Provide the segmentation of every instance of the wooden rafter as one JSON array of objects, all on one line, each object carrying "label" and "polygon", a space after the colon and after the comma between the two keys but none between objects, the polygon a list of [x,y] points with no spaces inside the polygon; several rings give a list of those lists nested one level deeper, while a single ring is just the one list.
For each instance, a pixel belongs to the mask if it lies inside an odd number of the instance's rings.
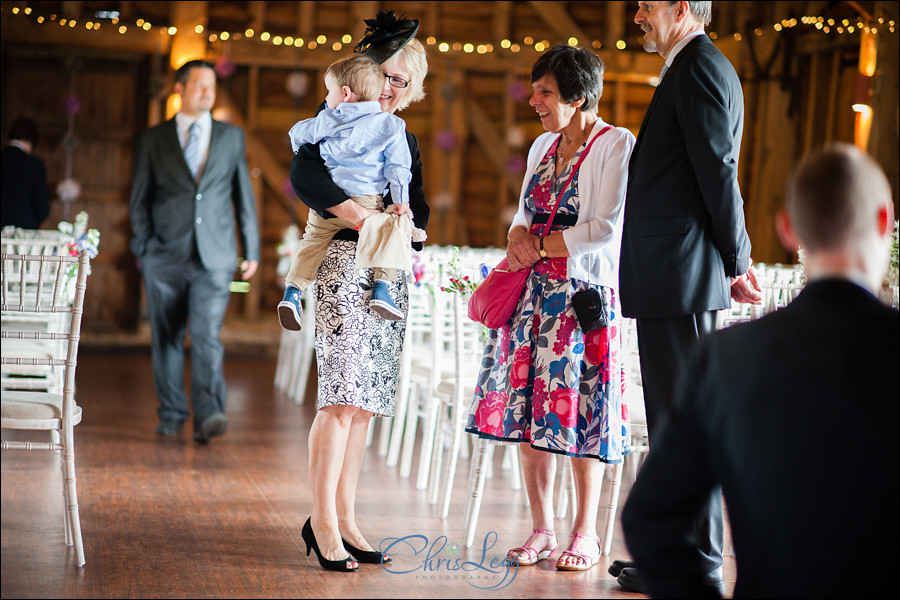
[{"label": "wooden rafter", "polygon": [[576,37],[581,45],[592,38],[585,32],[581,28],[568,13],[561,2],[553,1],[535,1],[533,0],[528,3],[533,9],[553,30],[560,37],[560,41],[564,41],[571,37]]},{"label": "wooden rafter", "polygon": [[[477,102],[470,98],[466,103],[467,112],[469,117],[470,130],[498,173],[504,173],[507,168],[508,153],[506,149],[507,145],[502,136],[498,133],[494,124]],[[509,191],[514,197],[518,196],[520,183],[509,177],[508,182]]]}]

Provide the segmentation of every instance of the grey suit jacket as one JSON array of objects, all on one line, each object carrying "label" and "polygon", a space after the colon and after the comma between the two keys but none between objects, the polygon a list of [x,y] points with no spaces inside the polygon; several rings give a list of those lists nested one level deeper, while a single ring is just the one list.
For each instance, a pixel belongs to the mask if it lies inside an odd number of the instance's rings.
[{"label": "grey suit jacket", "polygon": [[628,317],[655,318],[680,316],[730,307],[730,277],[744,273],[749,267],[751,245],[746,232],[737,172],[743,123],[743,98],[741,84],[731,64],[704,34],[692,39],[677,55],[657,89],[643,121],[630,158],[620,268],[620,297],[623,314]]},{"label": "grey suit jacket", "polygon": [[184,157],[173,118],[141,133],[138,141],[130,206],[131,223],[134,235],[131,244],[132,252],[142,260],[152,258],[176,263],[188,260],[192,255],[195,242],[204,269],[236,269],[238,256],[235,228],[238,224],[244,259],[258,261],[260,257],[260,244],[255,202],[246,162],[244,133],[240,128],[213,120],[208,158],[199,182],[194,181]]}]

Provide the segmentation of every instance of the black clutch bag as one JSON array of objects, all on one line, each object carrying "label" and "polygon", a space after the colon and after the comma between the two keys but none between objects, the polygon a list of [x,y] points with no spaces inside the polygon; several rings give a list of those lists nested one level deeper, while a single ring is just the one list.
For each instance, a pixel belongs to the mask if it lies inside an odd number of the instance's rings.
[{"label": "black clutch bag", "polygon": [[584,334],[586,334],[597,329],[607,327],[608,321],[608,316],[607,309],[604,297],[595,288],[589,288],[575,293],[572,297],[572,304],[581,328]]}]

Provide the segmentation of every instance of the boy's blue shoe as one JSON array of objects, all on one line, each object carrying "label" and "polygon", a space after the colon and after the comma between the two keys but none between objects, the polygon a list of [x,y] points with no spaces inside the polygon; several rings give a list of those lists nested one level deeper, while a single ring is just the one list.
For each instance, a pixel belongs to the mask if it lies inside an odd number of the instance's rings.
[{"label": "boy's blue shoe", "polygon": [[388,287],[388,282],[383,280],[376,280],[370,302],[370,306],[371,310],[381,317],[387,320],[399,320],[403,319],[403,313],[394,303],[391,298]]},{"label": "boy's blue shoe", "polygon": [[301,294],[298,288],[289,285],[286,287],[283,300],[278,304],[277,309],[280,323],[283,328],[292,331],[300,331],[302,327],[302,322],[303,310],[300,302],[301,298]]}]

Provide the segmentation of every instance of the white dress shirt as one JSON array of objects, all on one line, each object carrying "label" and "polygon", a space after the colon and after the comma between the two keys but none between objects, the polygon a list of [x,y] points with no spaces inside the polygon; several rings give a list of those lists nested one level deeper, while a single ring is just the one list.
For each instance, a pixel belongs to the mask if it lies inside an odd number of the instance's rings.
[{"label": "white dress shirt", "polygon": [[[206,112],[196,120],[199,127],[199,146],[201,161],[197,176],[198,181],[202,176],[208,156],[211,137],[212,118],[210,113]],[[175,116],[177,131],[180,145],[183,151],[187,143],[189,136],[189,131],[191,126],[195,121],[179,111]]]}]

